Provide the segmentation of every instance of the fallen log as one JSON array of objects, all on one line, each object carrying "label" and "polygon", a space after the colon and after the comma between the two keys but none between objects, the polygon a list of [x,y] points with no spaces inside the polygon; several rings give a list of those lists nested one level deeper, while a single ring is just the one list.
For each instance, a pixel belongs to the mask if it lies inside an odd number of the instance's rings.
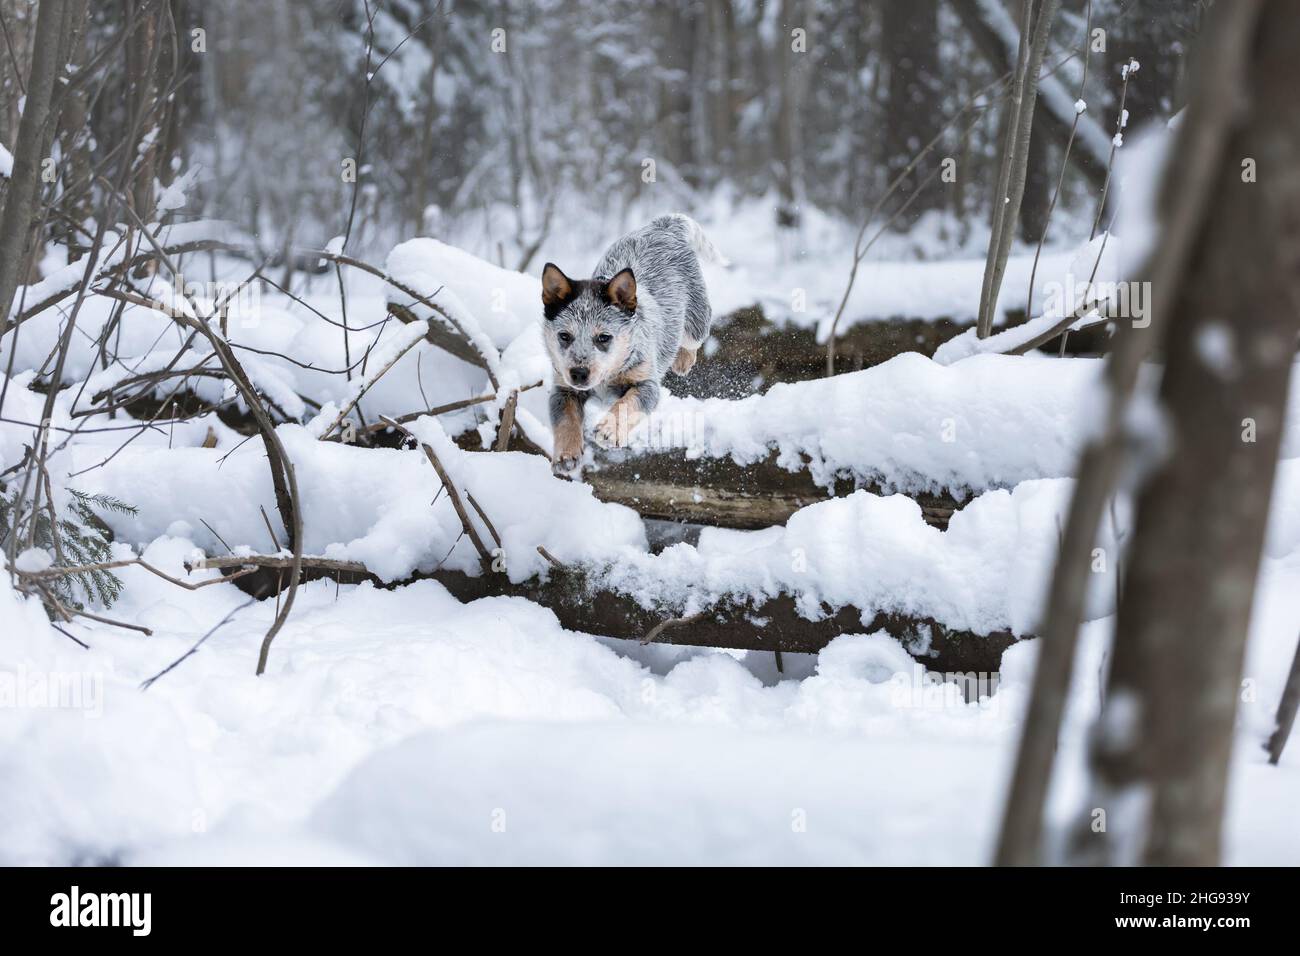
[{"label": "fallen log", "polygon": [[[703,398],[718,397],[742,398],[754,392],[756,380],[766,386],[780,382],[796,382],[824,377],[826,368],[826,345],[817,341],[815,329],[775,325],[757,305],[719,317],[711,333],[713,345],[703,352],[688,378],[668,377],[665,383],[674,394]],[[940,345],[974,327],[974,322],[944,319],[897,318],[849,323],[836,332],[835,365],[837,372],[850,372],[881,364],[904,352],[916,352],[931,358]],[[1104,354],[1109,343],[1103,326],[1070,332],[1064,355],[1088,356]],[[1023,313],[1008,312],[1007,329],[1024,322]],[[1059,332],[1057,340],[1036,346],[1055,355],[1059,350]]]},{"label": "fallen log", "polygon": [[[996,631],[986,635],[949,628],[935,620],[882,612],[865,615],[855,607],[823,608],[825,616],[816,621],[800,616],[793,596],[783,595],[758,601],[727,599],[670,628],[660,626],[682,615],[682,608],[646,609],[629,596],[601,586],[581,568],[554,565],[546,578],[513,583],[503,574],[470,575],[445,569],[411,579],[433,578],[463,603],[490,597],[521,597],[550,609],[565,629],[639,642],[655,632],[655,642],[676,645],[790,653],[817,653],[838,636],[883,630],[899,640],[910,655],[930,671],[944,674],[997,673],[1003,652],[1019,639],[1008,631]],[[255,597],[269,597],[286,584],[281,578],[291,561],[286,555],[212,557],[195,563],[190,567],[222,569],[257,567],[263,571],[241,577],[235,584]],[[380,587],[395,587],[408,582],[382,583],[360,563],[313,557],[303,557],[304,577],[328,577],[348,584],[368,580]]]},{"label": "fallen log", "polygon": [[[755,378],[766,384],[803,381],[825,375],[826,345],[817,341],[815,329],[776,325],[767,318],[760,307],[752,306],[719,318],[710,334],[716,346],[702,352],[695,368],[685,380],[670,376],[668,383],[674,393],[703,397],[742,397],[752,392]],[[943,343],[970,328],[973,324],[945,319],[929,320],[900,318],[847,324],[835,338],[836,366],[839,371],[853,371],[880,364],[904,352],[915,351],[930,356]]]},{"label": "fallen log", "polygon": [[[440,321],[428,321],[425,339],[431,344],[468,363],[489,371],[489,363],[469,339]],[[405,324],[413,324],[421,321],[408,306],[390,301],[387,305],[387,312]]]},{"label": "fallen log", "polygon": [[[845,496],[860,488],[879,495],[885,493],[877,483],[838,479],[830,489],[817,485],[808,470],[790,471],[778,465],[776,452],[761,462],[741,466],[729,458],[687,459],[679,449],[673,451],[600,457],[597,468],[583,474],[598,499],[631,507],[646,518],[755,530],[784,523],[796,510],[819,501]],[[952,495],[923,493],[908,495],[917,501],[927,524],[946,530],[950,517],[962,505]]]}]

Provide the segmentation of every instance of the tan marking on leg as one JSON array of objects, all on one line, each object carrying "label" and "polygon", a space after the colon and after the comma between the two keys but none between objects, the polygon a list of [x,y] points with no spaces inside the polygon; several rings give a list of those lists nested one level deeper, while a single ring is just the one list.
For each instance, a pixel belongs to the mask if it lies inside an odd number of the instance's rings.
[{"label": "tan marking on leg", "polygon": [[580,463],[583,453],[583,424],[582,407],[577,401],[569,400],[566,404],[563,415],[553,430],[554,447],[553,462],[553,469],[557,474],[575,471]]},{"label": "tan marking on leg", "polygon": [[689,348],[683,345],[679,350],[672,364],[672,371],[680,376],[685,376],[690,372],[696,362],[698,347],[694,348]]},{"label": "tan marking on leg", "polygon": [[631,433],[645,417],[640,408],[639,402],[634,391],[630,391],[612,404],[606,415],[597,424],[593,433],[594,440],[605,447],[626,447]]},{"label": "tan marking on leg", "polygon": [[626,447],[631,431],[645,418],[635,386],[650,379],[653,369],[650,362],[646,361],[622,373],[611,380],[613,384],[627,387],[627,391],[613,403],[608,411],[597,424],[593,433],[594,440],[604,447]]}]

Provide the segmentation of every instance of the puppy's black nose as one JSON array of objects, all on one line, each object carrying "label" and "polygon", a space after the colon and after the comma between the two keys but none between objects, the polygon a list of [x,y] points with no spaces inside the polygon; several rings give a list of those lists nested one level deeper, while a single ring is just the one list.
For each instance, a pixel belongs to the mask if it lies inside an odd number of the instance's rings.
[{"label": "puppy's black nose", "polygon": [[582,386],[588,384],[589,374],[589,369],[586,367],[572,367],[569,372],[570,379],[575,386]]}]

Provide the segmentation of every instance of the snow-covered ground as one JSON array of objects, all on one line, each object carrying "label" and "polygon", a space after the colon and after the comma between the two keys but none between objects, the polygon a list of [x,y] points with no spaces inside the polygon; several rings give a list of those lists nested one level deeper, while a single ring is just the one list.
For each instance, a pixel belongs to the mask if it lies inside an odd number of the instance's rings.
[{"label": "snow-covered ground", "polygon": [[[42,609],[0,588],[0,614],[6,622],[3,669],[27,681],[29,695],[51,679],[80,696],[81,708],[7,707],[0,729],[0,855],[6,863],[778,863],[987,863],[1036,649],[1031,641],[1007,652],[996,695],[966,704],[957,687],[927,685],[895,640],[882,635],[843,636],[813,659],[786,659],[786,675],[777,675],[769,655],[642,647],[562,630],[548,611],[519,599],[486,599],[464,606],[429,580],[389,591],[319,582],[306,585],[263,678],[253,677],[252,663],[274,607],[252,604],[230,584],[186,593],[138,569],[124,571],[128,591],[113,613],[155,629],[151,637],[97,626],[78,629],[93,646],[85,652],[47,628]],[[1229,862],[1287,864],[1300,860],[1300,834],[1288,817],[1300,794],[1300,756],[1293,749],[1276,768],[1265,765],[1259,742],[1269,723],[1300,616],[1300,552],[1267,563],[1246,675],[1258,684],[1243,710],[1227,841]],[[1067,771],[1076,763],[1084,723],[1094,712],[1106,620],[1089,625],[1062,754]],[[190,543],[164,536],[146,550],[147,560],[176,573]],[[233,612],[200,651],[143,692],[140,686]],[[1073,797],[1069,772],[1054,803],[1060,819]]]},{"label": "snow-covered ground", "polygon": [[[62,626],[90,646],[85,650],[52,628],[40,604],[0,584],[0,863],[983,863],[989,860],[1037,647],[1028,641],[1006,652],[994,693],[969,702],[955,685],[929,682],[898,642],[883,633],[841,636],[816,656],[787,655],[780,674],[771,655],[642,645],[562,629],[550,611],[517,597],[460,603],[434,580],[382,587],[306,583],[260,677],[253,670],[276,601],[252,602],[230,582],[186,591],[139,567],[123,568],[124,593],[107,613],[150,634],[83,619]],[[1070,487],[1071,468],[1095,401],[1096,361],[953,355],[949,365],[909,354],[856,374],[785,386],[743,401],[670,400],[660,414],[690,427],[660,430],[660,448],[752,462],[771,453],[826,480],[846,471],[899,490],[948,489],[973,496],[943,533],[927,526],[911,500],[862,492],[802,509],[784,527],[755,532],[712,530],[652,555],[638,515],[557,478],[537,455],[461,453],[450,436],[475,426],[491,438],[502,399],[409,425],[493,520],[512,581],[548,571],[536,545],[644,601],[689,609],[725,594],[792,594],[809,616],[840,604],[933,617],[950,627],[1032,633]],[[477,573],[477,556],[419,451],[359,448],[317,439],[368,374],[332,375],[373,345],[371,371],[415,341],[411,328],[385,318],[385,299],[404,299],[370,276],[349,276],[347,350],[332,276],[315,279],[298,304],[271,290],[235,301],[229,332],[251,377],[291,419],[279,428],[303,493],[306,550],[364,563],[388,582],[439,566]],[[171,360],[184,334],[163,314],[130,305],[114,333],[119,362],[103,369],[96,340],[115,303],[91,297],[83,307],[52,418],[54,494],[110,493],[139,511],[107,515],[118,551],[192,582],[218,574],[184,569],[196,552],[272,551],[264,510],[283,541],[263,450],[210,415],[149,430],[123,448],[125,418],[85,413],[95,397]],[[1300,746],[1271,769],[1261,752],[1300,627],[1300,405],[1293,403],[1249,651],[1232,788],[1227,853],[1230,863],[1300,862],[1300,832],[1288,818],[1300,799]],[[462,323],[506,391],[549,377],[537,327],[538,282],[432,239],[415,239],[392,250],[386,269]],[[805,254],[766,264],[744,245],[745,211],[714,232],[736,267],[706,273],[716,312],[757,301],[787,301],[803,281],[819,311],[772,313],[783,320],[820,324],[842,290],[840,265]],[[982,261],[911,256],[861,273],[852,316],[974,314]],[[490,392],[486,371],[418,341],[361,401],[368,421]],[[1059,827],[1078,809],[1082,734],[1094,715],[1114,600],[1113,573],[1097,575],[1051,810]],[[28,386],[47,358],[63,317],[55,306],[0,343],[0,367],[13,363],[0,425],[0,469],[19,462],[45,399]],[[545,388],[522,393],[520,422],[537,443],[549,446]],[[1078,273],[1081,247],[1045,256],[1038,276]],[[810,217],[807,230],[820,249],[843,243],[843,231]],[[223,381],[195,378],[192,389],[205,402],[229,397]],[[1029,262],[1012,263],[1005,296],[1024,296]],[[1128,518],[1120,507],[1102,542],[1112,552]],[[141,687],[202,641],[201,648],[147,687]],[[189,365],[212,364],[206,347],[195,346]],[[150,294],[179,305],[160,278]],[[542,254],[564,264],[564,246]]]}]

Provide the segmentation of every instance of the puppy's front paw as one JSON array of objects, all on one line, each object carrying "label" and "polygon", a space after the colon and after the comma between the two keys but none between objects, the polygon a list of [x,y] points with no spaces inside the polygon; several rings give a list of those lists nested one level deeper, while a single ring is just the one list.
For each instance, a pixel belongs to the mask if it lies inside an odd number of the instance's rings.
[{"label": "puppy's front paw", "polygon": [[567,440],[557,437],[552,464],[553,474],[559,477],[575,479],[581,476],[581,464],[584,450],[580,436],[577,440]]},{"label": "puppy's front paw", "polygon": [[593,430],[593,441],[605,448],[622,448],[628,445],[632,432],[644,417],[639,413],[631,412],[624,406],[616,406],[599,421]]},{"label": "puppy's front paw", "polygon": [[697,356],[697,349],[689,349],[685,347],[680,347],[671,367],[673,372],[680,376],[685,376],[690,372],[696,362]]},{"label": "puppy's front paw", "polygon": [[553,476],[577,481],[581,474],[581,455],[558,458],[554,459],[552,463]]}]

